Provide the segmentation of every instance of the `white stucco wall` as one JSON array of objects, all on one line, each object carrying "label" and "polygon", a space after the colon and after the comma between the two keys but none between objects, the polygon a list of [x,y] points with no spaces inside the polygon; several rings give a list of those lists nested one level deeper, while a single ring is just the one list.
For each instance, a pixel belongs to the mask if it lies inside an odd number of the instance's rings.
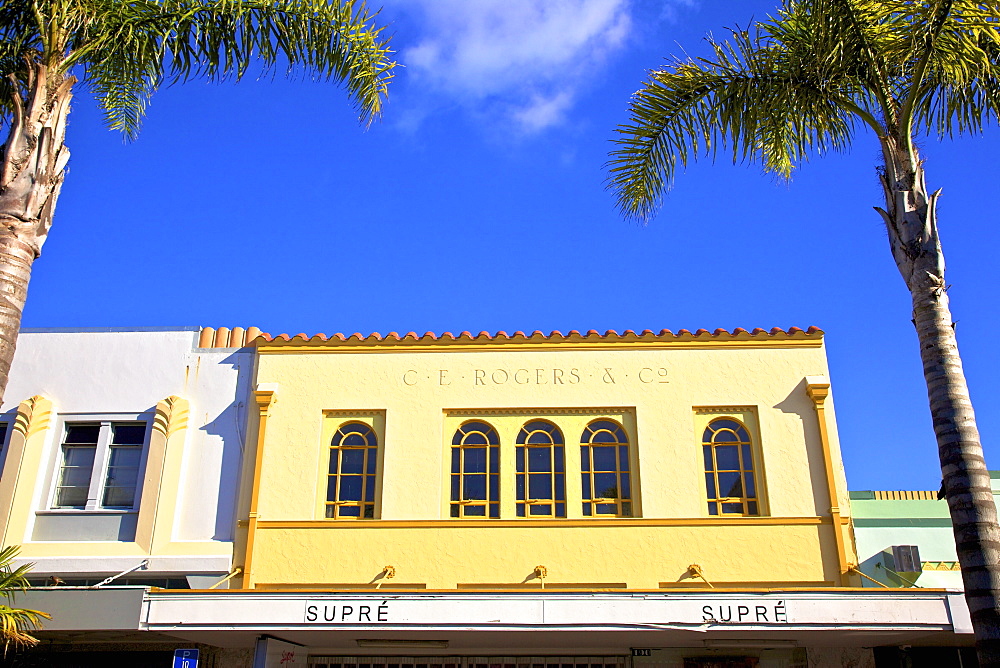
[{"label": "white stucco wall", "polygon": [[[189,401],[189,418],[172,540],[179,541],[206,541],[231,542],[244,429],[246,422],[246,399],[253,367],[253,354],[251,349],[196,349],[199,328],[179,328],[152,331],[62,330],[25,330],[20,336],[2,408],[8,424],[21,401],[37,394],[52,400],[55,417],[68,413],[81,414],[150,413],[160,400],[174,394]],[[52,468],[60,434],[53,428],[46,443],[48,468]],[[42,482],[50,471],[41,469],[37,474]],[[45,505],[44,499],[35,499],[34,508]]]}]

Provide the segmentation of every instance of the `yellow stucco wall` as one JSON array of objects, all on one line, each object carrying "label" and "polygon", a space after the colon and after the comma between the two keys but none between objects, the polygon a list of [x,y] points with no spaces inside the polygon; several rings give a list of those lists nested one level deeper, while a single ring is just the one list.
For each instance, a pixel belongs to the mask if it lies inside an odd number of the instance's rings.
[{"label": "yellow stucco wall", "polygon": [[[274,390],[262,442],[256,524],[253,529],[250,586],[362,586],[389,565],[396,567],[394,583],[447,589],[462,585],[490,587],[537,583],[527,577],[536,565],[546,565],[549,585],[656,587],[692,583],[682,576],[690,564],[699,563],[708,581],[744,586],[841,584],[817,414],[804,378],[828,375],[821,336],[804,339],[769,337],[753,341],[556,343],[534,346],[493,343],[467,349],[454,344],[381,346],[277,343],[260,345],[256,381]],[[763,518],[709,518],[707,509],[700,435],[707,421],[726,414],[743,419],[753,436]],[[581,517],[579,435],[594,417],[612,417],[622,422],[630,438],[637,519],[595,520]],[[323,513],[330,432],[351,418],[373,425],[380,438],[380,482],[376,521],[326,520]],[[566,434],[567,519],[527,520],[514,518],[514,435],[527,419],[549,419]],[[455,426],[476,417],[495,425],[501,436],[501,521],[449,519],[450,446]],[[839,507],[846,512],[848,505],[831,404],[826,404]],[[242,517],[245,528],[255,456],[248,451]],[[256,416],[249,431],[250,451],[255,446]],[[237,554],[247,543],[244,528]]]}]

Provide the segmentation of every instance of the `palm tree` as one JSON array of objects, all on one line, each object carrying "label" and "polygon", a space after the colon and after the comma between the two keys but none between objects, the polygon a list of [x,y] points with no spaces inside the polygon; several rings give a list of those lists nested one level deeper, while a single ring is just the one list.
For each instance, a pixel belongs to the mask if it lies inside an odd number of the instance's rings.
[{"label": "palm tree", "polygon": [[8,605],[0,604],[0,639],[5,653],[10,646],[31,646],[37,644],[37,639],[27,633],[38,627],[40,620],[50,618],[49,614],[38,611],[11,607],[15,590],[25,591],[29,586],[25,576],[32,569],[29,563],[12,570],[10,564],[20,549],[16,546],[10,546],[0,550],[0,594],[6,598]]},{"label": "palm tree", "polygon": [[995,4],[975,0],[784,0],[776,15],[748,30],[732,30],[729,41],[710,40],[710,57],[678,59],[653,73],[631,100],[629,122],[618,128],[617,148],[610,153],[608,183],[624,216],[647,221],[656,211],[677,170],[700,156],[715,158],[721,150],[737,161],[757,161],[768,171],[786,177],[807,155],[848,149],[859,131],[868,130],[879,140],[882,160],[877,169],[884,190],[885,208],[876,207],[885,224],[894,261],[911,294],[913,311],[947,496],[981,665],[1000,666],[1000,529],[950,313],[936,213],[937,192],[929,192],[915,139],[922,136],[947,137],[957,133],[977,133],[1000,112],[1000,23]]},{"label": "palm tree", "polygon": [[149,97],[162,84],[198,78],[216,81],[241,78],[249,71],[270,71],[283,62],[291,73],[297,70],[343,84],[365,121],[379,115],[394,66],[387,40],[363,4],[347,0],[4,0],[0,5],[0,126],[8,126],[0,170],[0,401],[6,386],[32,265],[47,237],[69,156],[64,142],[69,102],[76,87],[83,86],[96,97],[110,128],[122,131],[129,140],[135,137]]}]

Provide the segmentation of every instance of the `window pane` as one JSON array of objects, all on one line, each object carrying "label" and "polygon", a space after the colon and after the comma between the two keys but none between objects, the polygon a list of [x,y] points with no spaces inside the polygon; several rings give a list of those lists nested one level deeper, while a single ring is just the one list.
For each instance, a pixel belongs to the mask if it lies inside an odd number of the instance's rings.
[{"label": "window pane", "polygon": [[364,435],[354,432],[352,432],[345,435],[338,445],[342,446],[363,447],[367,446],[367,439]]},{"label": "window pane", "polygon": [[547,474],[529,474],[529,496],[533,499],[552,499],[552,484],[551,475]]},{"label": "window pane", "polygon": [[722,509],[723,513],[728,514],[743,514],[743,503],[722,503]]},{"label": "window pane", "polygon": [[461,448],[452,448],[452,473],[460,473],[460,464]]},{"label": "window pane", "polygon": [[751,498],[756,496],[754,482],[754,478],[752,473],[744,473],[744,485],[746,496],[751,497]]},{"label": "window pane", "polygon": [[564,447],[558,446],[554,448],[553,456],[554,458],[554,470],[560,473],[564,471]]},{"label": "window pane", "polygon": [[602,430],[595,433],[590,440],[591,443],[616,443],[618,440],[613,434],[607,431]]},{"label": "window pane", "polygon": [[57,491],[56,501],[55,505],[59,507],[78,507],[82,508],[86,505],[88,490],[86,487],[60,487]]},{"label": "window pane", "polygon": [[742,445],[742,449],[743,465],[745,469],[753,469],[752,461],[751,449],[749,444]]},{"label": "window pane", "polygon": [[565,493],[564,474],[559,474],[555,476],[555,499],[561,501],[565,500]]},{"label": "window pane", "polygon": [[712,429],[716,430],[724,428],[729,429],[736,430],[740,428],[739,424],[733,420],[725,419],[720,419],[712,422],[710,426]]},{"label": "window pane", "polygon": [[706,473],[705,475],[707,492],[707,496],[709,499],[713,499],[717,498],[715,486],[714,473]]},{"label": "window pane", "polygon": [[365,451],[363,449],[345,448],[340,451],[341,455],[341,465],[340,474],[359,474],[363,472],[364,468],[364,455]]},{"label": "window pane", "polygon": [[375,492],[374,493],[375,485],[375,475],[365,475],[365,495],[364,500],[369,502],[374,500]]},{"label": "window pane", "polygon": [[624,471],[629,471],[629,461],[628,446],[619,446],[619,470]]},{"label": "window pane", "polygon": [[123,467],[138,469],[141,458],[141,447],[130,446],[132,447],[114,447],[110,448],[109,466],[114,468]]},{"label": "window pane", "polygon": [[526,455],[526,448],[520,445],[516,450],[516,473],[524,473],[524,462]]},{"label": "window pane", "polygon": [[486,448],[464,448],[464,473],[486,473]]},{"label": "window pane", "polygon": [[489,514],[490,518],[499,518],[499,504],[490,504],[490,512]]},{"label": "window pane", "polygon": [[84,425],[78,424],[73,425],[66,425],[66,437],[64,442],[68,444],[97,444],[99,436],[100,428],[100,424],[88,424]]},{"label": "window pane", "polygon": [[524,474],[516,475],[516,499],[519,501],[524,501],[525,499],[524,492],[525,494],[525,487]]},{"label": "window pane", "polygon": [[467,434],[463,442],[464,445],[487,445],[488,443],[485,435],[479,432],[472,432],[474,433]]},{"label": "window pane", "polygon": [[592,499],[593,497],[591,491],[591,482],[590,477],[587,473],[582,476],[582,495],[584,499]]},{"label": "window pane", "polygon": [[516,513],[517,517],[525,517],[525,504],[521,503],[518,503],[516,509]]},{"label": "window pane", "polygon": [[499,447],[494,446],[490,448],[490,473],[498,472],[499,468],[498,463],[499,451]]},{"label": "window pane", "polygon": [[630,478],[629,473],[627,470],[620,473],[620,495],[622,499],[627,499],[631,498],[630,483]]},{"label": "window pane", "polygon": [[566,517],[565,503],[557,503],[555,506],[555,513],[556,517]]},{"label": "window pane", "polygon": [[594,471],[616,471],[617,467],[614,447],[592,447]]},{"label": "window pane", "polygon": [[592,516],[592,505],[594,504],[588,503],[584,503],[583,506],[583,515],[586,516]]},{"label": "window pane", "polygon": [[344,505],[340,506],[337,512],[339,516],[346,517],[360,517],[360,506],[352,506]]},{"label": "window pane", "polygon": [[352,475],[348,476],[340,475],[340,488],[338,501],[360,501],[362,490],[362,476]]},{"label": "window pane", "polygon": [[712,515],[718,515],[718,503],[714,502],[710,502],[708,505],[709,509],[709,514]]},{"label": "window pane", "polygon": [[758,509],[758,505],[756,501],[749,501],[747,505],[748,505],[748,513],[751,515],[759,515]]},{"label": "window pane", "polygon": [[624,517],[632,517],[632,504],[629,502],[624,502],[621,504],[622,510],[621,515]]},{"label": "window pane", "polygon": [[374,504],[366,504],[364,507],[364,519],[374,519]]},{"label": "window pane", "polygon": [[531,515],[549,516],[552,514],[551,509],[551,504],[534,504],[529,506]]},{"label": "window pane", "polygon": [[587,446],[581,446],[581,463],[582,471],[591,471],[590,454],[590,448]]},{"label": "window pane", "polygon": [[142,445],[145,440],[146,424],[114,424],[112,427],[112,445]]},{"label": "window pane", "polygon": [[61,507],[85,507],[87,501],[96,451],[96,447],[71,447],[63,446],[63,461],[60,472],[60,477],[56,496],[55,505]]},{"label": "window pane", "polygon": [[596,498],[618,498],[617,478],[617,474],[613,473],[594,473],[594,483]]},{"label": "window pane", "polygon": [[617,508],[616,504],[596,504],[596,513],[600,515],[617,515]]},{"label": "window pane", "polygon": [[550,448],[533,447],[535,448],[529,448],[528,463],[528,470],[531,472],[551,472],[551,453]]},{"label": "window pane", "polygon": [[327,501],[331,502],[336,500],[336,494],[337,478],[334,476],[330,476],[328,479],[328,484]]},{"label": "window pane", "polygon": [[739,470],[739,455],[737,446],[716,446],[715,451],[718,470]]},{"label": "window pane", "polygon": [[135,487],[129,487],[109,486],[105,487],[103,503],[103,507],[121,507],[130,508],[134,505]]},{"label": "window pane", "polygon": [[548,444],[552,442],[551,436],[547,432],[541,431],[534,431],[527,439],[527,443],[532,444]]},{"label": "window pane", "polygon": [[481,505],[471,506],[473,505],[464,506],[464,516],[485,516],[485,506]]},{"label": "window pane", "polygon": [[460,476],[456,475],[452,475],[451,480],[451,501],[457,501],[461,500],[459,495],[460,487]]},{"label": "window pane", "polygon": [[463,500],[486,500],[486,475],[482,474],[476,475],[465,475],[463,481]]},{"label": "window pane", "polygon": [[738,437],[732,432],[727,430],[717,431],[714,437],[714,442],[719,443],[734,443],[739,441]]},{"label": "window pane", "polygon": [[141,447],[133,446],[115,446],[110,449],[109,460],[104,492],[103,505],[107,507],[131,507],[134,503],[135,492],[141,456]]},{"label": "window pane", "polygon": [[367,450],[366,461],[366,473],[374,475],[376,473],[377,459],[377,452],[375,448],[371,448]]},{"label": "window pane", "polygon": [[729,473],[721,472],[718,474],[719,490],[722,497],[742,497],[743,493],[741,481],[741,477],[739,473]]},{"label": "window pane", "polygon": [[499,475],[493,474],[489,476],[490,480],[490,500],[495,501],[499,500]]}]

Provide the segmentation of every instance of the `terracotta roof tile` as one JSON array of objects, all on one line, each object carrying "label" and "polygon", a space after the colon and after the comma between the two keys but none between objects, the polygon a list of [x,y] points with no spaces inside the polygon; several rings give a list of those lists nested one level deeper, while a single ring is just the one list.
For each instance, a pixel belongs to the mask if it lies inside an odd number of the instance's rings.
[{"label": "terracotta roof tile", "polygon": [[620,334],[612,329],[602,334],[594,329],[582,334],[577,330],[570,330],[565,334],[555,330],[547,334],[535,329],[529,334],[519,330],[510,335],[502,330],[492,334],[483,330],[475,335],[465,330],[456,336],[449,331],[438,335],[430,331],[420,335],[411,331],[402,336],[395,332],[390,332],[384,336],[376,332],[366,335],[356,332],[349,335],[338,333],[330,335],[319,333],[311,336],[301,333],[291,336],[285,333],[274,335],[262,332],[256,327],[215,328],[204,327],[199,335],[199,348],[223,348],[267,344],[301,343],[341,345],[405,345],[455,342],[464,343],[509,342],[534,344],[542,342],[551,343],[598,340],[603,342],[636,341],[642,342],[708,340],[739,340],[802,339],[821,340],[824,332],[815,326],[805,330],[793,326],[786,330],[776,327],[769,330],[758,328],[749,331],[743,328],[736,328],[731,331],[721,328],[713,330],[699,329],[694,332],[682,328],[675,333],[663,328],[659,333],[646,329],[637,334],[634,330],[625,330]]}]

